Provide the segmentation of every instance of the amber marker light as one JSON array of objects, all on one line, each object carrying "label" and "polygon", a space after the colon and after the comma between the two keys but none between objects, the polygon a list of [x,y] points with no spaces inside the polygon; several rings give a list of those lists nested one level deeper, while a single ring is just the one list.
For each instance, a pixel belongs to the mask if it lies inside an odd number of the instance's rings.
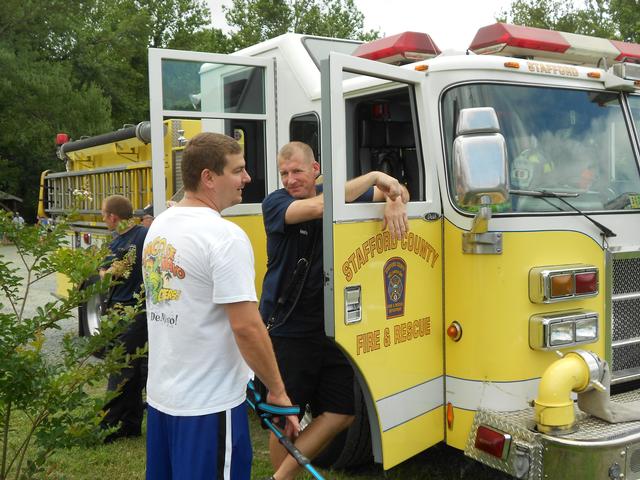
[{"label": "amber marker light", "polygon": [[555,275],[551,276],[551,296],[554,298],[569,296],[573,294],[573,274],[562,274],[560,275]]},{"label": "amber marker light", "polygon": [[448,337],[452,340],[456,342],[460,340],[462,336],[462,328],[460,324],[456,321],[453,321],[448,327],[446,332]]},{"label": "amber marker light", "polygon": [[590,78],[596,79],[600,79],[601,77],[601,73],[599,72],[588,72],[587,75]]},{"label": "amber marker light", "polygon": [[414,67],[416,71],[427,71],[429,67],[430,66],[426,65],[422,64],[424,65],[418,65]]},{"label": "amber marker light", "polygon": [[503,65],[508,68],[518,69],[520,68],[520,64],[517,62],[511,61],[503,63],[505,64]]},{"label": "amber marker light", "polygon": [[453,406],[451,402],[448,402],[447,405],[447,414],[446,412],[447,422],[448,428],[451,429],[453,428],[454,416],[454,411]]}]

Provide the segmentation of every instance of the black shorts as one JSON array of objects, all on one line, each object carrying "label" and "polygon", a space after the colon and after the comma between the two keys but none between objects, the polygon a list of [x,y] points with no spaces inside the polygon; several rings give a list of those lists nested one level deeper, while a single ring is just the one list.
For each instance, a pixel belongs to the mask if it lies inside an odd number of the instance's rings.
[{"label": "black shorts", "polygon": [[287,393],[294,404],[300,405],[302,417],[306,405],[308,404],[314,417],[326,412],[340,414],[351,415],[355,414],[354,399],[354,373],[352,367],[344,355],[331,339],[323,336],[307,338],[279,337],[275,336],[271,338],[279,367]]}]

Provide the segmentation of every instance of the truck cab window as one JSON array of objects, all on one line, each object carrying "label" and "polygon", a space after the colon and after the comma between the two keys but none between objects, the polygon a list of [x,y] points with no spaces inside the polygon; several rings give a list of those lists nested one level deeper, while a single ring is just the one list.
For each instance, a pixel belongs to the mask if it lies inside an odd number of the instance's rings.
[{"label": "truck cab window", "polygon": [[[477,84],[455,87],[445,94],[443,104],[443,117],[448,171],[451,171],[457,116],[461,109],[472,107],[493,107],[497,114],[501,132],[506,141],[509,166],[509,183],[512,190],[538,191],[543,190],[574,194],[569,200],[575,208],[594,211],[626,208],[624,194],[640,192],[640,179],[631,141],[630,131],[624,117],[620,95],[613,92],[497,84]],[[545,199],[514,195],[507,203],[493,206],[495,212],[550,212],[567,211],[569,207],[556,199]],[[449,174],[449,191],[456,192],[455,178]],[[458,201],[452,192],[454,204]]]},{"label": "truck cab window", "polygon": [[382,171],[396,178],[407,187],[412,201],[424,200],[424,170],[419,148],[417,123],[415,113],[413,91],[407,85],[393,90],[355,98],[346,103],[347,129],[353,131],[353,135],[347,135],[353,144],[347,146],[347,152],[351,152],[351,157],[347,159],[347,178],[353,178],[373,170]]},{"label": "truck cab window", "polygon": [[295,116],[291,119],[289,132],[290,136],[290,141],[299,141],[308,144],[313,151],[316,161],[321,164],[320,146],[319,137],[319,117],[315,112]]}]

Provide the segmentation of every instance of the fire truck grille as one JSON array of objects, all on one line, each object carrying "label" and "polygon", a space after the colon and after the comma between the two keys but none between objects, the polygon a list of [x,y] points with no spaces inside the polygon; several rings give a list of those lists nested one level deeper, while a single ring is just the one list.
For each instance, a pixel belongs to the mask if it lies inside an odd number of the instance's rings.
[{"label": "fire truck grille", "polygon": [[614,259],[613,266],[613,294],[634,293],[640,292],[640,256],[636,258],[626,258]]},{"label": "fire truck grille", "polygon": [[640,337],[640,322],[638,316],[640,309],[640,298],[623,301],[616,301],[612,302],[613,326],[612,339],[613,341],[629,339]]},{"label": "fire truck grille", "polygon": [[614,383],[619,383],[629,380],[640,378],[640,251],[635,253],[613,254],[610,283],[611,287],[611,338],[612,342],[611,357],[611,368]]}]

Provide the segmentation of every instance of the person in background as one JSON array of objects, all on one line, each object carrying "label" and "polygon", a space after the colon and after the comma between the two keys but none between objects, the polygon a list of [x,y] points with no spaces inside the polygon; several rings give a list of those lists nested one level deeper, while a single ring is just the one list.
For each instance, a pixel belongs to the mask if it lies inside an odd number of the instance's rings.
[{"label": "person in background", "polygon": [[[147,480],[250,480],[252,454],[245,400],[247,384],[253,371],[270,390],[267,402],[287,407],[291,405],[280,376],[269,337],[258,312],[254,278],[254,257],[249,239],[241,228],[220,216],[223,210],[242,201],[243,187],[250,182],[241,146],[231,137],[205,131],[194,136],[183,150],[182,173],[185,193],[181,201],[158,215],[151,226],[144,247],[143,265],[149,335],[149,374],[147,386]],[[296,436],[299,429],[298,417],[286,416],[285,435]]]},{"label": "person in background", "polygon": [[140,218],[140,224],[144,227],[148,229],[151,225],[154,219],[154,210],[152,204],[148,204],[148,205],[144,207],[140,213],[135,215]]},{"label": "person in background", "polygon": [[[135,224],[132,220],[133,211],[131,203],[125,196],[113,195],[106,198],[102,205],[102,217],[107,227],[115,236],[109,245],[110,255],[100,273],[101,278],[109,272],[117,282],[108,292],[107,308],[117,306],[131,306],[137,303],[136,295],[142,293],[142,250],[147,231],[145,227]],[[105,413],[101,425],[105,428],[118,428],[106,437],[105,442],[109,443],[119,438],[140,436],[144,410],[142,391],[146,382],[146,358],[141,357],[131,361],[129,365],[119,372],[110,375],[107,387],[109,391],[120,390],[120,394],[116,396],[104,406]],[[143,311],[134,317],[132,322],[117,340],[124,345],[127,354],[135,353],[138,348],[144,347],[147,341],[146,315]]]},{"label": "person in background", "polygon": [[[299,142],[292,142],[282,147],[278,155],[278,167],[283,188],[271,193],[263,202],[262,207],[267,239],[267,271],[264,279],[260,310],[263,319],[268,326],[285,386],[294,401],[304,410],[305,404],[310,406],[313,420],[303,431],[295,444],[307,457],[313,459],[340,432],[348,427],[354,419],[354,372],[349,362],[333,341],[324,335],[322,226],[323,204],[322,186],[315,184],[321,170],[309,145]],[[402,238],[409,229],[405,204],[409,199],[408,190],[394,178],[382,172],[373,171],[347,182],[345,186],[345,201],[386,201],[383,228],[387,228],[394,238]],[[293,479],[299,470],[298,465],[272,434],[270,440],[271,461],[276,472],[272,479],[279,480]]]},{"label": "person in background", "polygon": [[21,216],[19,212],[15,212],[12,222],[16,225],[17,228],[21,228],[24,226],[25,222],[24,218]]}]

